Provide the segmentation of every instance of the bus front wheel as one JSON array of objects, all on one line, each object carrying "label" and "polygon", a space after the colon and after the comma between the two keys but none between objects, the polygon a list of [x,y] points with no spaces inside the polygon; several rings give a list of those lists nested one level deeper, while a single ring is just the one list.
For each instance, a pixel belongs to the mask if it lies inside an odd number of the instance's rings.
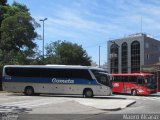
[{"label": "bus front wheel", "polygon": [[90,98],[93,97],[93,91],[90,89],[85,89],[83,94],[84,94],[85,99],[86,98]]},{"label": "bus front wheel", "polygon": [[133,89],[131,93],[133,95],[131,96],[136,96],[137,94],[137,90]]},{"label": "bus front wheel", "polygon": [[25,88],[25,95],[32,96],[30,95],[34,95],[34,91],[33,87],[29,87],[31,86]]}]

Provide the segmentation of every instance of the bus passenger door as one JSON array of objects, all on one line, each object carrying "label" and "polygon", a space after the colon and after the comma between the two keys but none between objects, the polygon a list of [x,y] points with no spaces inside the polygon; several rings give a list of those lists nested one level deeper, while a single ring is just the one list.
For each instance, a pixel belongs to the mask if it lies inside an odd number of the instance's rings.
[{"label": "bus passenger door", "polygon": [[115,76],[113,77],[112,88],[112,92],[119,93],[123,93],[123,88],[124,84],[121,78],[121,76]]},{"label": "bus passenger door", "polygon": [[127,93],[131,94],[131,93],[133,89],[137,89],[137,77],[135,76],[126,76],[124,79],[124,92]]}]

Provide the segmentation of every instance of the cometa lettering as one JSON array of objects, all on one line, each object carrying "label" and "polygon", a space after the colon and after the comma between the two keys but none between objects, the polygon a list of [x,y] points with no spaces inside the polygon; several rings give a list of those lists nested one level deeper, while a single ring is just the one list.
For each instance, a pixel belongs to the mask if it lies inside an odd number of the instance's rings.
[{"label": "cometa lettering", "polygon": [[74,80],[69,80],[71,79],[65,80],[58,80],[55,78],[53,78],[52,81],[52,83],[59,83],[70,84],[74,84]]}]

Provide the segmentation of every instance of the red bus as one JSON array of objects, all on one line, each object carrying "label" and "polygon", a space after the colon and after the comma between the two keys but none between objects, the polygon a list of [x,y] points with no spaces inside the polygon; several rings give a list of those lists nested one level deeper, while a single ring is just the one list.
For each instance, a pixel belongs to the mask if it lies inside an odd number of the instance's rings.
[{"label": "red bus", "polygon": [[122,74],[112,74],[113,78],[112,83],[112,92],[115,93],[127,93],[133,95],[133,96],[138,95],[148,95],[152,93],[156,93],[157,91],[157,83],[155,79],[153,74],[145,73],[126,73]]}]

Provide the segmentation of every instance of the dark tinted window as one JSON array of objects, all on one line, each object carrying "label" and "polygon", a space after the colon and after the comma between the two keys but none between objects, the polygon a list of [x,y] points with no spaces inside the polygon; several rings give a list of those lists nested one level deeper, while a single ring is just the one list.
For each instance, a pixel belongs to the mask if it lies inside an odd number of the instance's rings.
[{"label": "dark tinted window", "polygon": [[140,42],[138,41],[134,41],[133,43],[132,41],[131,48],[131,72],[134,73],[135,72],[139,72],[140,70]]},{"label": "dark tinted window", "polygon": [[109,76],[106,75],[101,73],[100,73],[96,73],[95,75],[96,79],[100,84],[107,85],[108,87],[110,80]]},{"label": "dark tinted window", "polygon": [[121,46],[122,49],[121,48],[122,53],[121,61],[122,67],[122,73],[127,73],[128,71],[128,46],[126,42],[125,41],[122,45],[122,48]]},{"label": "dark tinted window", "polygon": [[58,69],[54,69],[40,68],[17,68],[19,67],[15,68],[11,67],[10,68],[6,68],[6,74],[11,76],[24,77],[54,77],[59,78],[59,77],[63,78],[61,77],[66,77],[66,73],[65,70],[61,69],[63,70]]},{"label": "dark tinted window", "polygon": [[86,69],[68,69],[67,72],[68,77],[71,78],[81,78],[85,79],[92,80],[91,76],[88,70]]},{"label": "dark tinted window", "polygon": [[137,77],[135,76],[116,76],[115,78],[114,76],[114,81],[119,82],[132,82],[136,83],[137,81]]},{"label": "dark tinted window", "polygon": [[122,82],[122,80],[121,76],[114,76],[114,81],[117,82]]},{"label": "dark tinted window", "polygon": [[138,77],[137,80],[138,84],[144,84],[145,82],[144,83],[144,78],[142,77]]},{"label": "dark tinted window", "polygon": [[104,75],[100,75],[97,80],[100,84],[107,85],[108,87],[109,83],[109,79],[108,76]]},{"label": "dark tinted window", "polygon": [[119,50],[119,46],[115,43],[113,43],[110,48],[110,69],[111,73],[118,73],[118,64],[119,58],[118,60]]},{"label": "dark tinted window", "polygon": [[110,86],[110,77],[111,76],[107,75],[107,71],[101,70],[95,70],[93,69],[91,70],[95,77],[97,81],[101,84],[108,86]]},{"label": "dark tinted window", "polygon": [[121,77],[123,82],[128,82],[128,76],[123,76]]},{"label": "dark tinted window", "polygon": [[91,70],[97,80],[99,80],[102,74],[99,73],[103,72],[101,73],[107,73],[107,71],[101,70],[95,70],[93,69]]},{"label": "dark tinted window", "polygon": [[135,76],[130,76],[129,78],[129,82],[136,83],[137,83],[137,77]]},{"label": "dark tinted window", "polygon": [[24,77],[46,77],[61,78],[79,78],[88,79],[92,79],[88,70],[84,69],[60,69],[44,68],[24,68],[20,67],[22,68],[18,67],[20,68],[7,67],[9,68],[6,68],[6,74],[11,76]]}]

